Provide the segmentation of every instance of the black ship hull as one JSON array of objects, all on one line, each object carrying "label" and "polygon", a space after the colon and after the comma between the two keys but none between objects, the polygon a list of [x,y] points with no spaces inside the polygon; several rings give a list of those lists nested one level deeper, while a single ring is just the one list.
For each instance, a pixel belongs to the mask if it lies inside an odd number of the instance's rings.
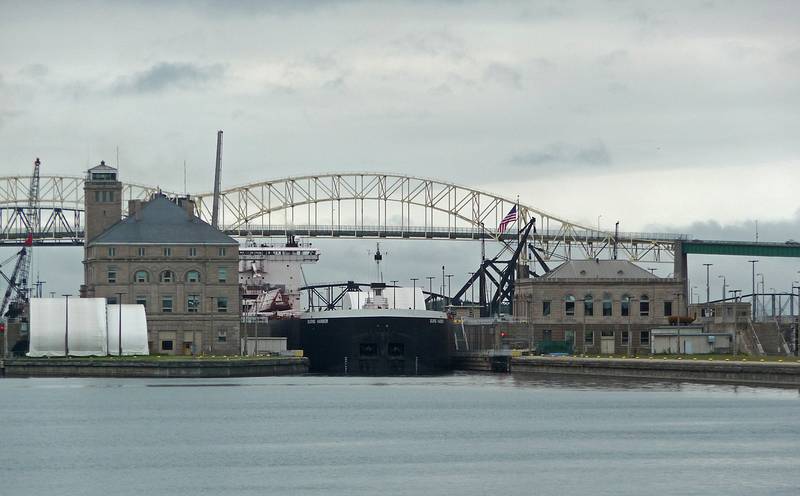
[{"label": "black ship hull", "polygon": [[421,375],[443,373],[450,370],[449,341],[452,323],[441,312],[407,310],[354,310],[308,313],[297,319],[270,321],[270,335],[286,337],[288,349],[302,349],[310,363],[309,372],[339,375]]}]

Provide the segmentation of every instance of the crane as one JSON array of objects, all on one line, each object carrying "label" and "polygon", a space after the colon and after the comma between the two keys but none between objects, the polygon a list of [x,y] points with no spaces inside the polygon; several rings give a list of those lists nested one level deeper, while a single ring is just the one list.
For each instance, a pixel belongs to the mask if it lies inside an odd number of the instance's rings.
[{"label": "crane", "polygon": [[23,259],[19,274],[18,284],[21,290],[15,297],[15,301],[20,299],[26,301],[30,294],[30,290],[29,279],[32,261],[32,240],[33,235],[37,234],[40,228],[39,223],[39,208],[38,210],[39,198],[40,168],[41,160],[37,157],[34,163],[34,167],[30,182],[27,213],[26,213],[28,233],[28,239],[31,243],[28,247],[29,248]]},{"label": "crane", "polygon": [[[0,274],[8,283],[0,308],[0,317],[14,318],[24,311],[24,305],[27,301],[27,294],[23,287],[17,283],[17,281],[23,267],[28,259],[28,251],[32,244],[32,235],[29,234],[24,245],[21,250],[11,257],[1,262],[0,263],[0,268],[16,258],[16,262],[14,268],[10,277],[6,276],[0,269]],[[4,320],[3,339],[3,348],[4,356],[8,357],[8,330]],[[9,303],[12,297],[12,292],[15,296],[14,302]],[[8,306],[8,312],[5,311]]]}]

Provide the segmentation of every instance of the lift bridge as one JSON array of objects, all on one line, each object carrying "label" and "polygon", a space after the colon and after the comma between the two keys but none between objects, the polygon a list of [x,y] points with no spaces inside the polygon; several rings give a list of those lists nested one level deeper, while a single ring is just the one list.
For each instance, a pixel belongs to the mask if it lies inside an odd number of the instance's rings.
[{"label": "lift bridge", "polygon": [[[657,233],[620,233],[587,227],[509,198],[477,189],[429,178],[389,173],[355,172],[299,176],[257,182],[220,191],[219,228],[233,237],[260,237],[283,236],[290,233],[304,237],[477,240],[515,241],[518,235],[515,227],[500,233],[499,224],[514,206],[518,206],[518,224],[523,227],[534,219],[536,228],[527,240],[542,260],[566,260],[574,258],[619,258],[633,261],[674,262],[676,242],[686,239],[684,235]],[[36,245],[66,246],[83,244],[84,218],[83,177],[42,175],[39,182],[38,200],[32,208],[29,200],[30,176],[0,177],[0,245],[22,245],[30,231]],[[127,208],[127,200],[145,200],[161,189],[157,187],[134,183],[123,183],[123,213]],[[213,192],[192,194],[199,217],[208,222],[212,219]],[[167,196],[181,196],[163,190]]]}]

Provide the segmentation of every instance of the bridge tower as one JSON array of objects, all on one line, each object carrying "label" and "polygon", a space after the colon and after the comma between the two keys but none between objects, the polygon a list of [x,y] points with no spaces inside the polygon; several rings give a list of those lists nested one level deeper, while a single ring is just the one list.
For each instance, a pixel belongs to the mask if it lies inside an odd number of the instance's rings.
[{"label": "bridge tower", "polygon": [[122,184],[118,179],[118,171],[101,160],[101,164],[88,170],[84,186],[85,237],[84,246],[88,246],[88,243],[112,225],[120,220],[122,216]]}]

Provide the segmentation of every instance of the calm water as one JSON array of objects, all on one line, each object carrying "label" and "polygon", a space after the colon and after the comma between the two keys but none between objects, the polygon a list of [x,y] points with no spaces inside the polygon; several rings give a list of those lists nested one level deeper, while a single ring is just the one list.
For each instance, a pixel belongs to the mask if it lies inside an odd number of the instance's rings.
[{"label": "calm water", "polygon": [[800,397],[797,390],[679,384],[594,382],[467,374],[432,378],[355,378],[307,377],[198,380],[0,379],[0,494],[169,495],[265,494],[370,495],[381,493],[410,495],[561,494],[639,494],[800,495]]}]

